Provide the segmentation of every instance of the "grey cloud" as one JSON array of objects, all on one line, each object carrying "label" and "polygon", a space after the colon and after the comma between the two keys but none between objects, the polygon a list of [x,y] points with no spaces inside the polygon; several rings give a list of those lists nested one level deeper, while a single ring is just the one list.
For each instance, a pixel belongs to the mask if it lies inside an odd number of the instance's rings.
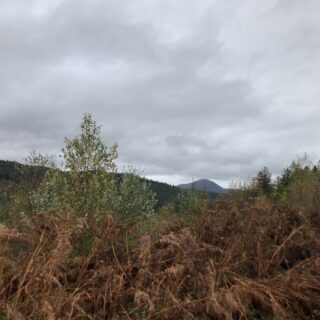
[{"label": "grey cloud", "polygon": [[90,112],[103,127],[102,133],[108,145],[118,141],[120,150],[119,166],[131,161],[143,169],[146,175],[189,180],[193,176],[223,180],[246,179],[266,164],[276,174],[301,151],[306,151],[316,158],[320,152],[318,144],[320,112],[317,103],[320,97],[317,84],[320,78],[319,37],[320,25],[317,15],[319,4],[317,0],[310,0],[307,4],[300,1],[272,1],[261,4],[253,0],[238,2],[228,0],[223,2],[202,0],[196,2],[175,0],[103,1],[66,0],[62,1],[38,0],[14,0],[0,4],[0,158],[23,159],[31,149],[56,153],[62,148],[64,137],[76,135],[83,112]]}]

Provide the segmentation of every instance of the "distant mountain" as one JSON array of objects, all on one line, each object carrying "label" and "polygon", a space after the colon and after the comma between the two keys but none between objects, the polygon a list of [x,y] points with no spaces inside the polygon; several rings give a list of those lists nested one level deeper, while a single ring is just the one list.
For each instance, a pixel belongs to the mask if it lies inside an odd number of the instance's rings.
[{"label": "distant mountain", "polygon": [[177,185],[178,188],[183,189],[191,190],[202,191],[213,193],[224,193],[228,191],[214,182],[208,179],[201,179],[190,183]]}]

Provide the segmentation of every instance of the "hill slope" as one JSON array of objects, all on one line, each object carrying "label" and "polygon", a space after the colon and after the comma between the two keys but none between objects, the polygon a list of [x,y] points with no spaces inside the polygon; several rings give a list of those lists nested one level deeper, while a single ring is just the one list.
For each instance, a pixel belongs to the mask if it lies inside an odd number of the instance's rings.
[{"label": "hill slope", "polygon": [[[163,205],[168,202],[175,201],[175,199],[180,190],[178,187],[164,183],[143,178],[140,178],[144,181],[147,181],[150,185],[151,189],[156,195],[158,201],[157,208],[159,208]],[[0,160],[0,182],[5,180],[8,181],[17,181],[17,167],[23,167],[23,165],[17,162]],[[118,173],[117,178],[118,182],[120,182],[122,178],[123,173]]]},{"label": "hill slope", "polygon": [[0,160],[0,180],[14,180],[15,178],[17,165],[18,167],[19,165],[17,162],[11,161]]},{"label": "hill slope", "polygon": [[209,192],[214,193],[224,193],[228,191],[209,179],[201,179],[187,184],[183,184],[177,185],[178,188],[183,189],[201,191]]}]

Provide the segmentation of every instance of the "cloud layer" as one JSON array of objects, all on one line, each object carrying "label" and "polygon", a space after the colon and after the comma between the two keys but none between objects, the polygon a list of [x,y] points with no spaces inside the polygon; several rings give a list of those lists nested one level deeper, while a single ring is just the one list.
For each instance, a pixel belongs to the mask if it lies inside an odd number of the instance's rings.
[{"label": "cloud layer", "polygon": [[320,2],[316,0],[274,0],[264,3],[253,0],[236,1],[176,0],[116,0],[105,1],[63,0],[13,0],[0,3],[0,158],[22,160],[33,149],[50,153],[58,153],[63,144],[64,137],[76,135],[83,112],[90,112],[103,127],[103,134],[107,145],[118,141],[120,154],[119,166],[131,161],[144,170],[147,176],[173,183],[204,177],[224,182],[251,177],[265,164],[276,174],[299,153],[307,152],[315,159],[319,158],[320,114],[320,92],[318,88],[320,77],[320,21],[318,17]]}]

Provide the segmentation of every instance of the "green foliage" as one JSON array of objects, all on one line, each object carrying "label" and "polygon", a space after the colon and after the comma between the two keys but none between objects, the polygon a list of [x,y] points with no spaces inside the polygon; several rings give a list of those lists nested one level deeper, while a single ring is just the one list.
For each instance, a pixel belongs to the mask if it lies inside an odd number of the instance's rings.
[{"label": "green foliage", "polygon": [[294,161],[293,161],[289,167],[285,169],[281,176],[278,178],[274,195],[275,199],[282,203],[289,204],[296,206],[303,206],[309,213],[319,211],[320,207],[320,176],[319,165],[314,165],[308,158],[306,154],[301,157],[299,157]]},{"label": "green foliage", "polygon": [[188,215],[192,215],[197,213],[201,209],[202,203],[203,203],[199,192],[196,192],[192,190],[183,190],[178,194],[177,199],[178,212],[179,214]]},{"label": "green foliage", "polygon": [[[16,214],[24,213],[29,216],[34,213],[39,212],[61,213],[67,208],[61,205],[61,200],[57,195],[61,192],[60,188],[64,186],[63,179],[63,175],[70,173],[61,170],[62,166],[57,165],[59,157],[39,154],[33,150],[25,160],[25,164],[4,161],[9,169],[10,180],[0,180],[0,211],[1,221],[7,221],[10,215],[11,219]],[[176,197],[179,193],[180,189],[174,186],[168,184],[150,180],[137,176],[136,179],[139,179],[141,184],[145,184],[149,186],[151,191],[156,196],[154,211],[158,211],[168,203],[176,203]],[[119,204],[119,197],[120,187],[123,177],[127,173],[116,173],[115,176],[117,192],[115,197],[106,209],[118,212],[115,204]]]},{"label": "green foliage", "polygon": [[87,217],[90,225],[100,223],[105,216],[106,211],[113,211],[126,218],[133,218],[139,215],[148,216],[154,213],[156,202],[156,195],[151,191],[150,184],[146,180],[142,180],[135,169],[130,168],[129,172],[122,175],[121,181],[117,184],[116,166],[115,161],[117,157],[117,147],[115,143],[110,149],[104,144],[100,136],[100,128],[89,114],[85,114],[80,127],[81,131],[80,135],[72,139],[65,138],[65,146],[62,150],[63,161],[61,167],[57,167],[54,161],[50,161],[49,157],[37,155],[33,153],[29,159],[28,163],[36,168],[46,168],[45,176],[39,188],[30,195],[34,211],[49,211],[56,214],[62,214],[70,208],[78,217]]},{"label": "green foliage", "polygon": [[263,168],[263,169],[258,172],[255,178],[255,179],[257,190],[261,196],[262,195],[269,197],[271,193],[273,188],[272,189],[271,178],[271,174],[268,168],[266,167]]},{"label": "green foliage", "polygon": [[[105,145],[100,136],[100,128],[89,114],[84,114],[80,127],[81,131],[80,136],[71,139],[65,138],[65,146],[62,150],[62,154],[63,160],[61,168],[57,168],[53,162],[49,163],[45,157],[41,158],[50,166],[39,189],[32,194],[32,202],[36,211],[52,209],[54,213],[63,213],[65,209],[70,209],[79,217],[87,217],[91,224],[95,224],[102,217],[101,213],[113,207],[113,203],[115,196],[115,178],[116,166],[114,161],[117,157],[117,146],[115,143],[110,149]],[[31,157],[30,164],[35,165],[39,162],[39,157]]]},{"label": "green foliage", "polygon": [[[33,214],[33,211],[44,211],[53,206],[50,202],[51,199],[49,195],[50,188],[43,188],[44,184],[50,184],[48,177],[52,175],[53,171],[57,171],[58,169],[56,165],[55,157],[45,154],[45,155],[32,151],[29,156],[25,160],[25,165],[20,167],[18,171],[18,176],[19,188],[23,188],[25,193],[27,193],[31,209],[30,210]],[[43,193],[39,196],[38,192]]]},{"label": "green foliage", "polygon": [[[4,221],[8,224],[16,224],[22,217],[31,215],[33,207],[32,204],[32,197],[30,197],[30,191],[38,188],[46,174],[49,161],[54,161],[49,156],[36,154],[35,152],[31,152],[30,157],[27,157],[25,166],[16,162],[4,161],[0,161],[0,165],[5,163],[5,166],[10,180],[2,180],[1,195],[2,201],[0,201],[0,211],[2,211],[1,218]],[[29,162],[33,159],[31,163]]]},{"label": "green foliage", "polygon": [[101,127],[97,125],[90,114],[84,114],[82,122],[80,126],[81,130],[80,136],[73,139],[65,138],[65,146],[62,150],[65,162],[64,168],[71,172],[94,172],[99,171],[116,172],[116,165],[114,161],[118,157],[117,148],[117,144],[114,144],[110,149],[105,145],[100,136]]},{"label": "green foliage", "polygon": [[0,186],[0,222],[3,222],[8,220],[9,216],[9,211],[10,195],[9,191],[10,191],[9,187],[7,184],[1,183]]},{"label": "green foliage", "polygon": [[256,176],[247,182],[233,182],[231,188],[232,192],[227,196],[236,199],[245,199],[249,201],[253,200],[257,198],[272,198],[273,189],[274,187],[272,183],[271,174],[268,168],[264,166],[256,175]]},{"label": "green foliage", "polygon": [[138,230],[137,229],[138,236],[150,235],[152,239],[156,238],[169,226],[177,221],[178,217],[175,211],[175,207],[173,203],[168,203],[162,207],[156,213],[151,215],[146,219],[141,219]]},{"label": "green foliage", "polygon": [[285,168],[281,176],[277,178],[276,187],[274,191],[274,197],[278,202],[282,203],[286,203],[288,200],[288,190],[291,179],[292,173],[290,169],[291,168]]},{"label": "green foliage", "polygon": [[73,139],[65,138],[65,148],[62,149],[63,155],[65,161],[63,170],[68,173],[64,177],[64,185],[65,193],[63,196],[68,199],[71,206],[79,216],[91,215],[95,216],[98,212],[107,208],[111,208],[115,189],[114,173],[116,172],[116,165],[114,161],[118,156],[116,143],[110,149],[104,144],[100,136],[100,128],[89,114],[85,114],[80,127],[81,131],[80,136]]},{"label": "green foliage", "polygon": [[137,216],[148,216],[152,215],[155,211],[155,207],[157,202],[156,198],[156,194],[152,192],[150,183],[146,181],[141,179],[138,174],[138,171],[131,166],[128,172],[123,174],[119,189],[115,211],[119,213],[126,218],[133,218]]}]

